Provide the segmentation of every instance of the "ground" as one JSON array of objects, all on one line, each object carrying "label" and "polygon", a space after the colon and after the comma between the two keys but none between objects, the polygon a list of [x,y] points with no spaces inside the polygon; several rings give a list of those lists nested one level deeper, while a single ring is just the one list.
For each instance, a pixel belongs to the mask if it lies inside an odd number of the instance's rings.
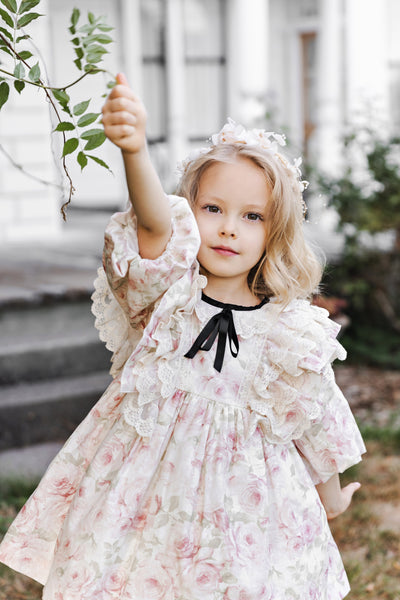
[{"label": "ground", "polygon": [[[366,439],[367,451],[363,461],[348,471],[342,478],[343,483],[356,480],[362,482],[362,487],[356,494],[349,510],[331,523],[331,528],[344,560],[352,590],[345,600],[400,600],[400,372],[348,365],[336,367],[336,379],[349,401]],[[40,600],[42,587],[0,565],[0,600]],[[4,532],[23,500],[24,490],[19,497],[0,498],[0,534]]]}]

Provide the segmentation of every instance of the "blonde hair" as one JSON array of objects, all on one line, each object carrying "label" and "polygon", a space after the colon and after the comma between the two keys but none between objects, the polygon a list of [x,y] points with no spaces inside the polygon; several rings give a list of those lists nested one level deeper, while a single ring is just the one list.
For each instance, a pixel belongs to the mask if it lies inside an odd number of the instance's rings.
[{"label": "blonde hair", "polygon": [[322,276],[322,264],[305,240],[303,229],[303,203],[298,178],[288,169],[286,160],[278,154],[264,151],[260,147],[237,143],[224,143],[213,147],[207,152],[187,162],[176,191],[177,195],[185,197],[193,207],[197,199],[200,180],[205,171],[213,165],[220,163],[230,163],[241,158],[250,160],[264,172],[271,194],[268,204],[269,210],[266,221],[267,233],[267,242],[264,255],[249,273],[248,280],[249,288],[257,297],[274,296],[286,306],[293,299],[310,297],[316,290]]}]

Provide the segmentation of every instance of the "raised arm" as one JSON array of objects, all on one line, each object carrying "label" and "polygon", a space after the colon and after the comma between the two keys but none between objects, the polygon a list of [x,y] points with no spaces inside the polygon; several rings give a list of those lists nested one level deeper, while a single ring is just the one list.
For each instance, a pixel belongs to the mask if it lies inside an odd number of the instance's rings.
[{"label": "raised arm", "polygon": [[171,217],[169,203],[150,158],[146,140],[146,124],[147,116],[145,107],[129,86],[126,77],[120,73],[117,77],[117,85],[113,88],[104,105],[102,111],[103,115],[102,120],[106,136],[121,149],[124,162],[126,177],[130,199],[137,217],[139,252],[143,258],[155,259],[163,253],[171,234]]},{"label": "raised arm", "polygon": [[349,506],[351,502],[353,494],[361,487],[361,483],[355,482],[351,483],[342,489],[340,483],[339,474],[334,474],[327,482],[315,485],[329,520],[338,516],[344,512]]}]

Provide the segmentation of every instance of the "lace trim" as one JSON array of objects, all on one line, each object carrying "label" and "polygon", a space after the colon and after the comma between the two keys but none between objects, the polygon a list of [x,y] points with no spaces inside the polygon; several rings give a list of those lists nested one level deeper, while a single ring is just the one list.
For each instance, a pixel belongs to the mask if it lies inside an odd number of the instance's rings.
[{"label": "lace trim", "polygon": [[94,291],[91,297],[92,303],[91,310],[95,317],[95,326],[99,333],[100,340],[105,342],[106,348],[114,353],[111,359],[112,365],[110,369],[110,374],[114,377],[118,375],[127,360],[131,354],[135,346],[141,337],[142,333],[130,325],[127,316],[115,298],[109,286],[104,269],[101,266],[97,271],[97,277],[94,282]]},{"label": "lace trim", "polygon": [[323,403],[319,399],[323,389],[323,381],[329,371],[331,362],[336,358],[345,359],[346,352],[336,339],[339,327],[329,319],[327,311],[310,305],[305,301],[296,301],[282,312],[278,322],[268,335],[261,360],[253,382],[254,393],[249,406],[261,416],[254,419],[253,430],[259,424],[270,442],[283,442],[300,438],[313,421],[322,419]]}]

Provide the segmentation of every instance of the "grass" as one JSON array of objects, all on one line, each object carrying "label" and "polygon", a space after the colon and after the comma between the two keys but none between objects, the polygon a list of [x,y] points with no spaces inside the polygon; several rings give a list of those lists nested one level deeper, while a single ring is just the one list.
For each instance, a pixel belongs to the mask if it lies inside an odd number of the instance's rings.
[{"label": "grass", "polygon": [[[342,484],[356,480],[362,482],[362,488],[355,494],[351,508],[331,523],[332,532],[341,552],[350,581],[352,590],[345,600],[400,600],[400,435],[390,430],[386,431],[368,426],[367,452],[362,463],[348,470],[342,477]],[[0,564],[0,600],[40,600],[42,586]],[[0,484],[0,538],[33,489],[34,485],[19,481]]]},{"label": "grass", "polygon": [[[341,477],[343,485],[351,481],[358,480],[362,483],[362,488],[356,494],[348,511],[331,523],[331,529],[342,555],[350,581],[352,590],[347,599],[352,600],[400,600],[400,444],[391,437],[387,445],[381,432],[376,432],[378,440],[367,440],[367,453],[363,462],[349,470]],[[370,439],[373,433],[370,429]]]}]

